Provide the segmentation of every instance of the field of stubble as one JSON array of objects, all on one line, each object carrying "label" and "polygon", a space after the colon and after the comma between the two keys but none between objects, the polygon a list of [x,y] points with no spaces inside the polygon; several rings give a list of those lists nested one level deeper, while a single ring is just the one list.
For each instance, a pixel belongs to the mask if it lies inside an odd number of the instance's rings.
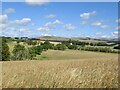
[{"label": "field of stubble", "polygon": [[[87,58],[87,56],[84,58],[80,59],[62,60],[52,60],[34,61],[17,61],[3,62],[2,65],[2,87],[5,88],[62,88],[60,87],[69,88],[117,88],[118,86],[118,60],[117,54],[113,55],[109,54],[103,54],[103,58],[102,56],[98,58]],[[99,55],[101,54],[99,53],[98,53]],[[108,55],[110,56],[105,56]]]}]

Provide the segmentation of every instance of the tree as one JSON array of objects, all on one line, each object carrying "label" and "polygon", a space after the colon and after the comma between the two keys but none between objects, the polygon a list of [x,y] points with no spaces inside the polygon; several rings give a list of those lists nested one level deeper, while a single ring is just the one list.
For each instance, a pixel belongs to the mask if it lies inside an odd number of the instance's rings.
[{"label": "tree", "polygon": [[25,54],[26,51],[25,46],[18,44],[16,46],[15,44],[13,51],[12,52],[14,56],[14,59],[17,60],[21,60],[26,59],[26,52]]},{"label": "tree", "polygon": [[115,45],[114,49],[119,49],[120,51],[120,45],[116,46]]},{"label": "tree", "polygon": [[0,52],[2,53],[0,57],[2,58],[2,61],[9,61],[10,60],[10,56],[9,47],[6,42],[7,41],[3,39],[2,42],[2,46],[0,46]]},{"label": "tree", "polygon": [[53,48],[56,50],[63,50],[63,52],[66,48],[67,47],[63,44],[58,44]]},{"label": "tree", "polygon": [[68,48],[69,49],[77,50],[78,48],[78,46],[76,45],[69,45]]},{"label": "tree", "polygon": [[36,58],[36,55],[41,55],[41,54],[43,50],[42,46],[35,46],[28,48],[29,54],[29,59],[32,59],[30,60],[34,59],[35,56]]},{"label": "tree", "polygon": [[54,48],[54,44],[51,44],[48,40],[46,41],[45,42],[41,44],[44,50],[53,49]]}]

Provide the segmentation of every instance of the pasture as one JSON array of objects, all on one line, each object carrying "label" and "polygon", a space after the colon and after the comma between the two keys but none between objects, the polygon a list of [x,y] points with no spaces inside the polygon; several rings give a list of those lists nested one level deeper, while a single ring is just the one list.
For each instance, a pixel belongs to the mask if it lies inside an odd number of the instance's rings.
[{"label": "pasture", "polygon": [[70,50],[66,51],[56,51],[48,50],[50,51],[43,52],[40,58],[43,57],[47,57],[42,60],[33,61],[27,60],[29,61],[15,61],[3,62],[2,65],[2,87],[5,88],[62,88],[60,87],[67,88],[117,88],[118,86],[118,56],[117,54],[105,53],[88,52],[82,51],[74,51]]},{"label": "pasture", "polygon": [[50,50],[42,52],[42,54],[41,55],[37,55],[37,60],[68,60],[75,59],[73,60],[79,59],[77,60],[82,59],[95,59],[93,60],[100,58],[102,60],[106,59],[109,60],[109,55],[110,57],[110,59],[115,59],[113,58],[118,57],[118,54],[108,53],[94,52],[87,51],[73,50],[67,50],[63,51],[57,50]]}]

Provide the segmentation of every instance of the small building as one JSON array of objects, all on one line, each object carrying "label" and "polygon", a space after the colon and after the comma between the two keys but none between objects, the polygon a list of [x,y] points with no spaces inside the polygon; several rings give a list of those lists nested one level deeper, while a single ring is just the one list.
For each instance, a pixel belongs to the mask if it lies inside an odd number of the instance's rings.
[{"label": "small building", "polygon": [[71,42],[70,45],[73,45]]}]

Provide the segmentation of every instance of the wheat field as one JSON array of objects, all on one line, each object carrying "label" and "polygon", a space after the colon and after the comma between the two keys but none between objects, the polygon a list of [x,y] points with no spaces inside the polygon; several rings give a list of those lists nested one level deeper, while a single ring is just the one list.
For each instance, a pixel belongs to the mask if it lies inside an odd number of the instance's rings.
[{"label": "wheat field", "polygon": [[94,56],[94,53],[89,53],[91,57],[88,57],[87,59],[87,53],[86,51],[86,56],[84,59],[81,55],[82,58],[77,59],[61,60],[49,60],[25,61],[14,61],[2,62],[2,87],[5,88],[117,88],[118,86],[118,58],[117,54],[105,54],[99,53],[97,54],[101,56],[100,57]]}]

